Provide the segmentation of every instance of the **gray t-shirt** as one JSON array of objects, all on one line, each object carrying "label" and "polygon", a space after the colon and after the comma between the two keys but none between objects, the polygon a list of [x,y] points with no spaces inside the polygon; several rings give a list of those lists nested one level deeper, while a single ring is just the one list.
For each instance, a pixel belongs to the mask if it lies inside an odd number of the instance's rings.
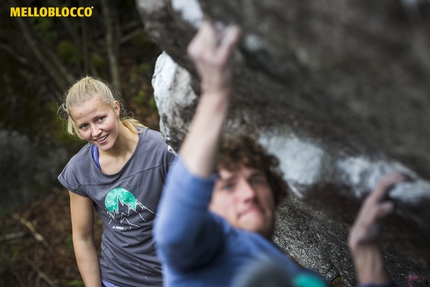
[{"label": "gray t-shirt", "polygon": [[103,173],[97,166],[91,155],[91,144],[87,144],[72,158],[58,177],[61,184],[69,190],[82,196],[89,197],[93,200],[95,209],[103,222],[103,231],[101,247],[100,264],[102,278],[114,284],[121,286],[162,286],[161,264],[156,256],[155,247],[152,238],[153,221],[157,211],[157,207],[169,166],[175,158],[171,148],[164,142],[160,133],[145,128],[139,138],[137,146],[132,156],[118,173],[109,175]]}]

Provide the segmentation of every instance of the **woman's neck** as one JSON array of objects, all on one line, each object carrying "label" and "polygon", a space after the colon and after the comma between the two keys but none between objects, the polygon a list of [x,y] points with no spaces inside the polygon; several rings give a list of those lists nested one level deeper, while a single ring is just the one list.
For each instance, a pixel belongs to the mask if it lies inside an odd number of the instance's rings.
[{"label": "woman's neck", "polygon": [[125,164],[130,158],[134,152],[136,148],[139,138],[137,133],[132,131],[123,125],[121,124],[119,131],[118,136],[115,143],[113,147],[106,151],[99,150],[99,159],[101,170],[105,173],[110,174],[118,172]]}]

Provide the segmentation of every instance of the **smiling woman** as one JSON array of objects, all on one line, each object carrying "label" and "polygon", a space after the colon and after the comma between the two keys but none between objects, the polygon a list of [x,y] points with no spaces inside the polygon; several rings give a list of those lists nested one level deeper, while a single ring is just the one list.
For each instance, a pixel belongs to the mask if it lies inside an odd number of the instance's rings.
[{"label": "smiling woman", "polygon": [[[106,104],[115,109],[117,104],[121,106],[122,101],[118,94],[114,90],[109,87],[109,85],[98,79],[88,76],[86,76],[75,83],[68,91],[65,96],[64,104],[60,107],[59,112],[60,117],[61,117],[67,121],[67,131],[71,134],[83,139],[84,139],[80,133],[78,128],[71,116],[71,110],[75,107],[82,106],[84,102],[94,98],[98,98]],[[119,117],[124,125],[134,132],[136,127],[144,127],[144,125],[132,118],[126,110],[122,108],[120,111]]]},{"label": "smiling woman", "polygon": [[116,100],[112,107],[106,103],[98,95],[85,101],[79,105],[70,109],[70,116],[73,120],[74,126],[78,131],[81,137],[89,142],[91,142],[101,149],[106,142],[107,136],[115,133],[118,128],[119,109],[120,110],[119,104]]},{"label": "smiling woman", "polygon": [[[68,132],[88,142],[68,163],[57,179],[69,190],[71,211],[73,243],[79,270],[86,286],[162,286],[161,266],[156,256],[151,233],[157,205],[168,169],[174,157],[160,134],[145,127],[135,119],[129,117],[108,85],[99,80],[87,76],[75,83],[65,95],[65,101],[60,110],[68,125]],[[93,207],[104,223],[100,260],[97,255],[93,231],[94,227]]]}]

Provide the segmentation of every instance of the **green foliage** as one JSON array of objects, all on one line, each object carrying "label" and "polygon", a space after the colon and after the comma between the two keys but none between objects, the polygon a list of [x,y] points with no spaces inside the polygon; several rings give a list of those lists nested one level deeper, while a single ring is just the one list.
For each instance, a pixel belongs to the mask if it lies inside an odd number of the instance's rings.
[{"label": "green foliage", "polygon": [[139,90],[138,94],[133,98],[134,102],[140,105],[142,105],[145,101],[146,100],[145,93],[143,90]]},{"label": "green foliage", "polygon": [[99,69],[102,69],[106,67],[106,60],[104,58],[97,54],[93,53],[92,55],[91,53],[91,60],[94,66]]},{"label": "green foliage", "polygon": [[[148,114],[152,112],[156,112],[156,108],[155,103],[156,102],[152,103],[153,99],[149,98],[147,94],[146,90],[141,87],[142,83],[142,80],[146,79],[151,77],[152,69],[150,63],[141,63],[138,67],[130,71],[129,84],[128,88],[131,95],[134,95],[131,100],[139,107],[146,106],[142,114]],[[149,105],[149,111],[147,110]]]},{"label": "green foliage", "polygon": [[133,72],[132,72],[130,76],[130,84],[134,84],[132,85],[136,84],[137,80],[137,74]]},{"label": "green foliage", "polygon": [[140,64],[138,68],[138,72],[139,74],[144,75],[150,77],[152,76],[152,68],[150,64],[148,63],[143,63],[141,64]]},{"label": "green foliage", "polygon": [[12,247],[11,251],[12,255],[10,259],[9,257],[11,264],[12,262],[12,264],[16,262],[20,259],[19,252],[16,248]]},{"label": "green foliage", "polygon": [[137,47],[142,51],[143,51],[140,56],[142,56],[142,60],[147,63],[153,61],[147,61],[150,59],[156,58],[160,53],[161,52],[157,46],[152,43],[147,35],[146,31],[145,31],[140,34],[132,39],[132,45]]},{"label": "green foliage", "polygon": [[4,209],[0,208],[0,235],[2,231],[8,229],[10,221],[6,220],[9,215],[10,217],[10,215],[9,211]]},{"label": "green foliage", "polygon": [[51,39],[55,39],[58,37],[58,33],[56,30],[55,24],[55,20],[54,18],[46,17],[35,17],[31,18],[27,18],[29,19],[31,24],[35,31],[36,32],[41,35],[41,36],[51,40]]},{"label": "green foliage", "polygon": [[66,248],[67,248],[71,250],[73,250],[73,239],[72,234],[68,234],[68,235],[66,239],[66,244],[65,242]]},{"label": "green foliage", "polygon": [[157,107],[156,102],[154,97],[153,95],[150,99],[149,106],[150,104],[151,109],[156,110],[157,110]]},{"label": "green foliage", "polygon": [[60,59],[67,63],[68,64],[72,65],[77,64],[80,60],[80,59],[77,47],[71,42],[67,40],[62,40],[57,46],[57,54],[59,55]]},{"label": "green foliage", "polygon": [[85,286],[82,280],[74,280],[70,281],[66,284],[69,286],[78,287],[82,287],[80,286],[84,287]]}]

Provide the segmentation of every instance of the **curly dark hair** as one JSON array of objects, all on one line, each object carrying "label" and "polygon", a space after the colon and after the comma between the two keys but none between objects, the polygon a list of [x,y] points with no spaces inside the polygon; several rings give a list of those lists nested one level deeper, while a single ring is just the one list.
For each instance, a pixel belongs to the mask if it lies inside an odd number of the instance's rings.
[{"label": "curly dark hair", "polygon": [[283,174],[279,167],[279,161],[275,156],[268,153],[265,150],[253,137],[245,135],[230,136],[222,141],[219,154],[217,160],[217,168],[226,169],[230,171],[235,171],[239,169],[243,166],[260,170],[264,172],[274,196],[275,204],[277,207],[288,194],[288,186],[283,178]]}]

